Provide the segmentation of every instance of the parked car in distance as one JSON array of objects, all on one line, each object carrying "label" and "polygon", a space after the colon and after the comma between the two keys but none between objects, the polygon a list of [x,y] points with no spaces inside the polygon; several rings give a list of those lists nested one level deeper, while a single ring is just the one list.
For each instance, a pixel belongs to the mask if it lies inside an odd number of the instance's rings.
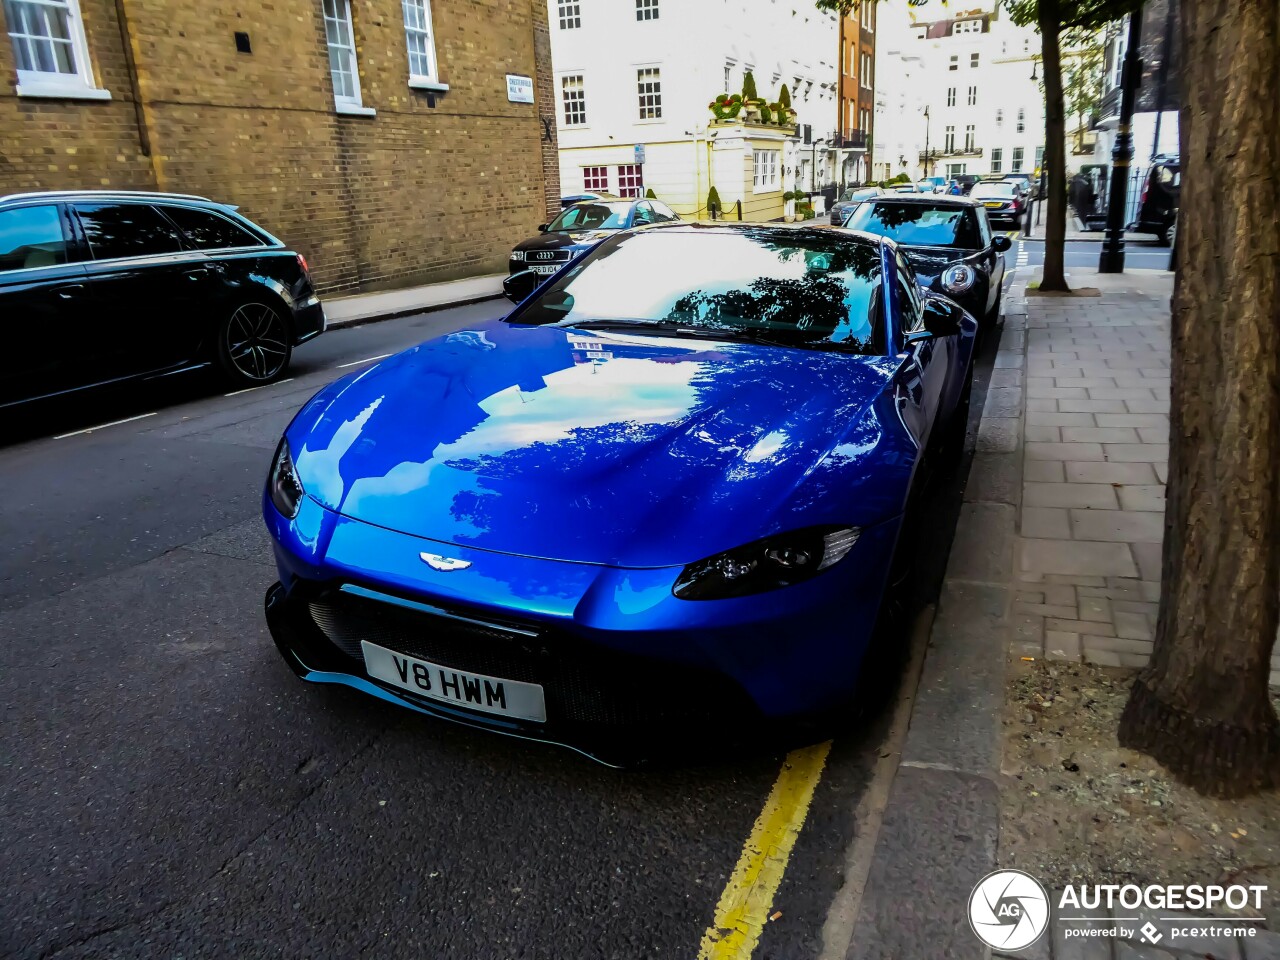
[{"label": "parked car in distance", "polygon": [[1162,244],[1170,246],[1175,236],[1180,190],[1180,159],[1175,156],[1158,156],[1153,162],[1145,178],[1139,202],[1137,220],[1127,228],[1139,232],[1155,234]]},{"label": "parked car in distance", "polygon": [[945,194],[948,185],[948,182],[946,178],[939,176],[932,176],[916,181],[921,193]]},{"label": "parked car in distance", "polygon": [[930,473],[959,450],[970,393],[976,321],[948,299],[923,292],[897,245],[869,234],[768,224],[676,224],[615,233],[548,281],[528,272],[507,280],[520,304],[509,315],[425,342],[324,388],[293,418],[272,461],[262,505],[280,576],[265,598],[267,624],[285,661],[303,680],[341,684],[419,712],[516,736],[567,744],[610,763],[645,756],[645,751],[856,709],[892,683],[892,663],[905,652],[910,564],[922,529],[911,521]]},{"label": "parked car in distance", "polygon": [[0,316],[5,317],[7,363],[0,377],[0,407],[80,389],[212,365],[234,383],[252,385],[270,382],[286,371],[294,347],[324,332],[325,316],[304,258],[230,206],[195,196],[141,192],[89,191],[29,193],[0,197]]},{"label": "parked car in distance", "polygon": [[1034,199],[1036,184],[1029,174],[1018,173],[1016,174],[1006,174],[1001,179],[1005,181],[1017,183],[1020,187],[1024,196],[1029,199]]},{"label": "parked car in distance", "polygon": [[584,191],[584,192],[562,195],[560,199],[563,209],[573,205],[577,203],[591,201],[612,201],[624,199],[604,191]]},{"label": "parked car in distance", "polygon": [[847,186],[832,206],[830,213],[830,223],[833,227],[842,225],[857,204],[865,200],[878,195],[882,191],[877,187],[867,187]]},{"label": "parked car in distance", "polygon": [[681,219],[662,202],[651,199],[594,200],[578,203],[566,208],[550,223],[539,226],[540,234],[516,245],[509,258],[509,275],[527,270],[546,275],[553,274],[571,260],[613,232],[658,223],[674,222]]},{"label": "parked car in distance", "polygon": [[1004,252],[1012,245],[1005,235],[993,235],[983,206],[972,198],[928,196],[915,197],[894,196],[878,198],[858,206],[846,224],[848,229],[859,230],[893,239],[906,254],[920,283],[926,288],[951,298],[980,320],[984,332],[998,322],[1005,274]]},{"label": "parked car in distance", "polygon": [[978,182],[980,178],[976,175],[972,174],[957,174],[952,179],[959,184],[964,196],[968,195],[974,184]]},{"label": "parked car in distance", "polygon": [[1025,211],[1025,196],[1020,185],[1014,181],[1003,180],[999,181],[981,181],[973,185],[969,195],[971,199],[981,202],[986,211],[988,219],[993,226],[1004,225],[1010,229],[1018,229]]}]

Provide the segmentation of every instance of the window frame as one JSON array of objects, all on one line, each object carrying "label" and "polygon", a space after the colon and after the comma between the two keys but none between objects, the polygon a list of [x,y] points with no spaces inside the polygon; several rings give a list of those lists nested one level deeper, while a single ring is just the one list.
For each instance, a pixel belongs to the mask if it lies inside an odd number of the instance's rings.
[{"label": "window frame", "polygon": [[[560,106],[562,122],[566,128],[582,129],[588,126],[585,92],[585,73],[581,71],[573,71],[559,75],[560,85]],[[569,96],[571,92],[565,84],[575,80],[578,82],[577,99],[570,101]],[[570,119],[570,108],[571,102],[580,108],[572,112],[581,116],[577,121]]]},{"label": "window frame", "polygon": [[[325,31],[326,51],[329,56],[329,73],[334,96],[335,112],[342,115],[373,116],[377,111],[363,104],[360,80],[358,59],[350,0],[321,0],[321,12]],[[349,55],[350,72],[352,79],[353,95],[340,94],[334,79],[333,54],[335,49],[346,51]],[[331,21],[335,23],[345,23],[350,39],[350,48],[335,47],[330,35],[329,25]],[[327,9],[327,5],[332,5],[337,15],[331,17]]]},{"label": "window frame", "polygon": [[968,89],[968,95],[967,102],[968,106],[972,107],[977,105],[977,99],[978,89],[977,85],[970,85]]},{"label": "window frame", "polygon": [[993,147],[991,152],[990,161],[991,174],[1002,174],[1003,158],[1003,147]]},{"label": "window frame", "polygon": [[[14,4],[21,3],[37,8],[52,8],[65,12],[70,51],[75,69],[75,73],[62,73],[57,71],[23,70],[18,68],[18,35],[14,32],[17,25],[6,11],[6,32],[14,60],[14,70],[18,81],[14,92],[20,97],[108,100],[112,98],[110,92],[98,86],[93,72],[87,39],[79,0],[13,0]],[[20,35],[28,46],[28,53],[35,42],[57,43],[53,39],[24,33]]]},{"label": "window frame", "polygon": [[1022,167],[1025,161],[1025,148],[1021,146],[1014,146],[1012,150],[1010,161],[1010,174],[1023,173]]},{"label": "window frame", "polygon": [[648,22],[660,19],[660,11],[659,0],[635,0],[635,13],[637,22]]},{"label": "window frame", "polygon": [[955,153],[955,125],[946,125],[944,128],[944,152],[950,154]]},{"label": "window frame", "polygon": [[[626,199],[642,199],[644,195],[644,185],[643,164],[616,164],[616,170],[618,181],[618,197]],[[635,190],[633,194],[626,191]]]},{"label": "window frame", "polygon": [[965,129],[964,148],[966,153],[970,153],[974,151],[976,147],[976,124],[966,124]]},{"label": "window frame", "polygon": [[780,188],[781,149],[774,149],[753,147],[753,194],[777,192]]},{"label": "window frame", "polygon": [[[185,233],[170,219],[162,211],[156,202],[145,200],[135,200],[115,198],[106,198],[99,200],[76,200],[69,203],[68,208],[74,220],[84,251],[83,262],[88,266],[146,260],[159,260],[163,258],[187,258],[203,256],[204,252],[191,247]],[[91,215],[87,208],[99,208],[116,207],[130,207],[147,208],[171,231],[178,244],[177,249],[164,251],[98,258],[95,253],[90,233],[85,224],[85,218]]]},{"label": "window frame", "polygon": [[[637,64],[635,67],[636,73],[638,113],[636,123],[654,123],[663,121],[662,86],[661,64]],[[646,92],[641,88],[647,81],[656,85],[656,89]],[[645,97],[656,97],[656,101],[646,105]],[[643,78],[644,73],[653,75],[647,80]],[[645,116],[646,110],[653,111],[652,115]]]},{"label": "window frame", "polygon": [[946,103],[947,107],[954,107],[956,103],[958,87],[947,87],[947,96]]},{"label": "window frame", "polygon": [[[609,167],[605,165],[582,166],[583,175],[584,191],[590,191],[609,192]],[[594,186],[592,182],[602,182],[602,186]],[[597,178],[593,172],[602,171]]]},{"label": "window frame", "polygon": [[[183,240],[185,247],[204,253],[261,249],[267,246],[266,242],[241,224],[217,210],[171,202],[156,202],[151,204],[167,220],[174,226]],[[206,247],[201,246],[193,239],[192,234],[171,214],[175,210],[208,216],[227,224],[254,242],[228,246]]]},{"label": "window frame", "polygon": [[557,17],[559,24],[559,30],[582,29],[581,14],[581,0],[557,0]]},{"label": "window frame", "polygon": [[1016,124],[1016,133],[1025,133],[1025,108],[1020,107],[1018,110]]},{"label": "window frame", "polygon": [[[435,46],[435,36],[431,4],[431,0],[401,0],[402,17],[404,18],[405,38],[409,69],[408,85],[413,88],[444,92],[449,89],[448,85],[440,82],[439,71],[439,63]],[[415,33],[425,34],[425,49],[431,72],[424,74],[413,73],[413,57],[416,52],[409,47],[410,36]],[[425,28],[411,27],[408,21],[408,9],[409,5],[420,6],[425,23]]]}]

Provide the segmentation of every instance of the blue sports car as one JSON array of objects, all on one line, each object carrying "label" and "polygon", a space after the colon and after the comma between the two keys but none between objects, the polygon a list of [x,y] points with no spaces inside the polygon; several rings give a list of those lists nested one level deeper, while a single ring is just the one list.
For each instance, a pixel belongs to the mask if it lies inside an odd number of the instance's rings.
[{"label": "blue sports car", "polygon": [[885,682],[862,667],[903,641],[900,631],[875,629],[913,544],[903,530],[928,466],[964,432],[976,322],[950,300],[920,291],[907,260],[892,240],[855,232],[780,226],[675,224],[618,233],[551,279],[520,273],[507,282],[518,305],[506,318],[431,340],[329,384],[296,415],[275,453],[262,504],[281,578],[266,596],[266,617],[281,654],[303,680],[346,685],[417,711],[520,736],[568,744],[601,759],[634,733],[683,736],[720,725],[797,718],[847,708],[865,687]]}]

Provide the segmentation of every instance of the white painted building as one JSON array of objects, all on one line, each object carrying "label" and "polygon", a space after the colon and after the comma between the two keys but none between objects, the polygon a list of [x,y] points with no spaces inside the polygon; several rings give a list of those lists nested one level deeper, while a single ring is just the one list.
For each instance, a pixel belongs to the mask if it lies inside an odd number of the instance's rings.
[{"label": "white painted building", "polygon": [[[795,188],[804,169],[811,179],[830,180],[833,151],[828,145],[838,117],[839,44],[837,16],[819,11],[807,0],[548,0],[557,108],[561,188],[565,192],[596,188],[623,195],[641,195],[648,189],[684,217],[705,216],[708,190],[714,184],[726,212],[741,201],[745,219],[771,219],[782,214],[781,192]],[[799,130],[773,125],[715,122],[708,105],[720,93],[740,93],[745,71],[752,71],[759,97],[774,102],[784,82],[789,88]],[[805,126],[824,144],[804,143]]]},{"label": "white painted building", "polygon": [[911,177],[1035,173],[1040,165],[1044,139],[1043,96],[1038,79],[1040,43],[1036,30],[1013,25],[1004,9],[988,0],[988,5],[950,14],[946,19],[924,19],[948,8],[931,5],[917,9],[895,4],[882,4],[878,50],[878,89],[888,89],[882,117],[877,115],[877,141],[873,152],[876,174],[907,172]]}]

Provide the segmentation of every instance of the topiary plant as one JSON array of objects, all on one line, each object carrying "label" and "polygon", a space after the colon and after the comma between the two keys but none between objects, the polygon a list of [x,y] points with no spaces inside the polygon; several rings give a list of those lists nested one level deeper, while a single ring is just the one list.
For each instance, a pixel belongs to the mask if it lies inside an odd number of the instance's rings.
[{"label": "topiary plant", "polygon": [[707,207],[708,211],[713,213],[718,212],[721,208],[721,202],[720,197],[716,188],[713,185],[709,190],[707,197]]},{"label": "topiary plant", "polygon": [[755,82],[752,72],[748,71],[744,73],[742,99],[749,102],[754,101],[759,99]]},{"label": "topiary plant", "polygon": [[645,197],[647,198],[656,199],[656,195],[651,187],[646,190]]},{"label": "topiary plant", "polygon": [[784,83],[781,87],[779,94],[778,103],[783,107],[789,110],[791,107],[791,98],[787,85]]},{"label": "topiary plant", "polygon": [[772,109],[776,108],[776,104],[766,104],[762,102],[758,105],[761,119],[765,124],[772,122],[773,118]]}]

